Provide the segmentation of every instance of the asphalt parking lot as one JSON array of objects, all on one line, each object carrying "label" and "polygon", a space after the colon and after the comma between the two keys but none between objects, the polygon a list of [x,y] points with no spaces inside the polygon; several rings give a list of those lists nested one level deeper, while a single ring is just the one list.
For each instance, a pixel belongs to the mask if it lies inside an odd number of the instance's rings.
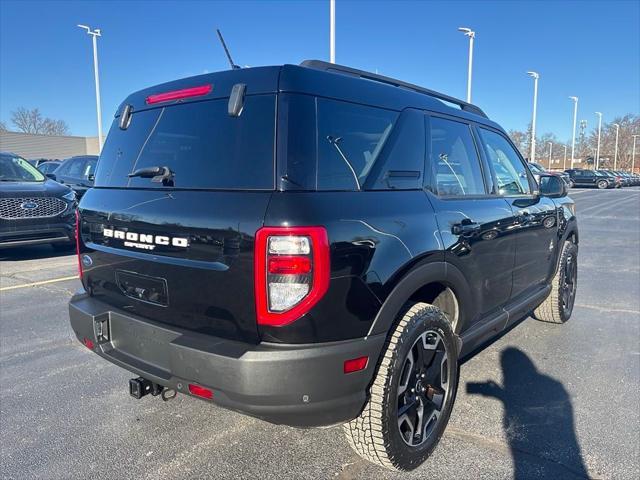
[{"label": "asphalt parking lot", "polygon": [[168,403],[152,397],[134,401],[127,393],[129,373],[98,358],[75,340],[68,323],[66,303],[78,286],[75,255],[54,253],[48,246],[0,251],[0,441],[2,478],[137,478],[221,478],[328,479],[437,478],[441,479],[512,478],[640,478],[640,187],[617,190],[573,190],[580,226],[579,287],[573,318],[563,326],[543,324],[529,318],[462,365],[459,392],[448,429],[432,457],[420,469],[401,475],[382,470],[360,459],[348,446],[340,428],[303,430],[273,425],[182,396]]}]

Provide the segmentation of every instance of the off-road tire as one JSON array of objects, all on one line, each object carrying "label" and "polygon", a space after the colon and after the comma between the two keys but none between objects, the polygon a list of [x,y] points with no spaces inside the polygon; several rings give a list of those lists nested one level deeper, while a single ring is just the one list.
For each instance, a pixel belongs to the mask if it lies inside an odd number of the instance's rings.
[{"label": "off-road tire", "polygon": [[597,188],[600,189],[607,189],[609,186],[608,182],[602,180],[597,183]]},{"label": "off-road tire", "polygon": [[577,288],[577,259],[578,249],[577,245],[567,240],[563,246],[557,271],[551,282],[551,292],[544,302],[537,307],[534,311],[534,318],[545,322],[559,324],[565,323],[570,318],[573,308],[573,303],[575,300],[575,289],[573,298],[568,309],[563,303],[563,288],[565,285],[565,278],[568,262],[574,262],[576,270],[573,279]]},{"label": "off-road tire", "polygon": [[[349,445],[363,458],[388,469],[402,471],[412,470],[420,465],[426,460],[438,443],[447,425],[454,402],[458,384],[458,344],[449,322],[443,312],[435,306],[424,303],[414,303],[400,318],[384,348],[370,392],[370,397],[361,414],[356,418],[343,426]],[[402,439],[398,425],[398,385],[406,357],[416,341],[427,331],[438,332],[447,351],[448,359],[446,370],[448,374],[448,388],[439,419],[422,445],[410,446]]]}]

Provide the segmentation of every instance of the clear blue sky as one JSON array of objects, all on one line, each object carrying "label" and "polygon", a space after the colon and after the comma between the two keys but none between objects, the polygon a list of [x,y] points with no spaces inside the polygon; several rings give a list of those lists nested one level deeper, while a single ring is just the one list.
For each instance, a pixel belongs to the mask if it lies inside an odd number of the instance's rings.
[{"label": "clear blue sky", "polygon": [[[467,40],[456,28],[465,25],[477,31],[474,61],[473,101],[507,129],[525,129],[531,115],[532,81],[524,72],[534,70],[540,72],[538,132],[555,132],[562,140],[571,137],[572,106],[568,95],[580,96],[579,119],[588,119],[590,129],[595,125],[595,110],[604,112],[604,122],[624,113],[640,113],[640,1],[613,1],[374,2],[337,0],[336,62],[390,75],[462,98],[466,95]],[[312,1],[196,2],[118,2],[96,1],[58,2],[0,1],[0,119],[10,126],[10,112],[19,106],[38,107],[45,116],[67,120],[73,135],[96,135],[95,104],[90,38],[75,25],[81,23],[101,28],[104,35],[99,40],[103,117],[106,130],[120,101],[132,91],[168,80],[227,68],[226,60],[214,33],[217,26],[222,29],[237,64],[253,66],[299,62],[309,58],[328,59],[329,0]]]}]

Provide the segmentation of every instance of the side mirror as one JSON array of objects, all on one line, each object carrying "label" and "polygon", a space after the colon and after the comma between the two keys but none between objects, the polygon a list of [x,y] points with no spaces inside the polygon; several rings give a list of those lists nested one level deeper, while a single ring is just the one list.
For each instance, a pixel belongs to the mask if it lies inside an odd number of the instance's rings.
[{"label": "side mirror", "polygon": [[540,174],[539,185],[540,195],[547,197],[554,198],[560,198],[566,196],[568,192],[567,185],[561,177],[554,175],[548,175]]},{"label": "side mirror", "polygon": [[45,176],[50,179],[56,181],[56,179],[57,179],[55,174],[53,173],[46,173]]},{"label": "side mirror", "polygon": [[87,176],[87,180],[93,182],[95,179],[95,175],[93,174],[88,174]]}]

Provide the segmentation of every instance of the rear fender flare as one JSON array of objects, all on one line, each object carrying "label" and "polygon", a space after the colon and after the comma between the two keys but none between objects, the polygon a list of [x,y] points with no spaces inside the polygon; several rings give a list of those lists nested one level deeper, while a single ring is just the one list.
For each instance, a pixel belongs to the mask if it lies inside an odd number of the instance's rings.
[{"label": "rear fender flare", "polygon": [[460,271],[454,266],[445,262],[433,262],[416,266],[400,280],[385,300],[374,320],[368,335],[386,334],[390,331],[403,307],[412,295],[422,287],[430,283],[441,283],[453,291],[458,303],[460,325],[463,330],[465,325],[475,314],[469,309],[473,305],[470,286]]}]

